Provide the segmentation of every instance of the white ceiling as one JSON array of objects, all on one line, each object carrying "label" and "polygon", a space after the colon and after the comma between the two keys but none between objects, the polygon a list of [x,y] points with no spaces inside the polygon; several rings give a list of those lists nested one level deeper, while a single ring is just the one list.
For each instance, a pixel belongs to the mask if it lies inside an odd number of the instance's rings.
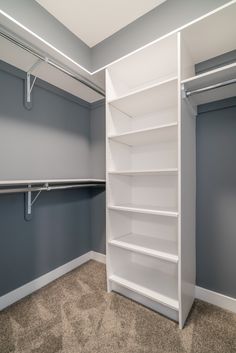
[{"label": "white ceiling", "polygon": [[91,47],[108,37],[154,8],[167,0],[87,0],[35,0],[72,32]]}]

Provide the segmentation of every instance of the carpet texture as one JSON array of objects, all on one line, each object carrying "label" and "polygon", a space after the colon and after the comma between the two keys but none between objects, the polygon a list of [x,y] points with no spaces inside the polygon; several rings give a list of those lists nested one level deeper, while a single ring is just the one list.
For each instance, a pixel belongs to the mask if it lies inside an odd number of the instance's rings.
[{"label": "carpet texture", "polygon": [[184,330],[179,330],[178,325],[174,322],[134,302],[115,293],[106,293],[105,265],[94,261],[90,261],[82,266],[57,280],[28,297],[0,312],[0,353],[7,353],[147,353],[236,353],[236,315],[200,301],[196,301]]}]

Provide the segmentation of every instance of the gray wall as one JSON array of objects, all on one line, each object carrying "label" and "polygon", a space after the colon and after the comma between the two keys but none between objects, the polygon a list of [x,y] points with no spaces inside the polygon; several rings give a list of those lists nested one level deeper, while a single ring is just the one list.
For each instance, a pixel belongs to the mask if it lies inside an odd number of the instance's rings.
[{"label": "gray wall", "polygon": [[215,9],[216,8],[229,2],[229,0],[168,0],[159,6],[114,34],[109,37],[92,48],[90,48],[52,16],[34,0],[0,0],[0,8],[15,18],[36,33],[79,63],[88,70],[93,71],[100,68],[124,55],[173,30]]},{"label": "gray wall", "polygon": [[[92,104],[91,109],[90,117],[91,145],[91,153],[92,175],[95,178],[100,178],[105,179],[105,170],[106,166],[105,155],[105,106],[104,101],[100,101],[100,102]],[[91,190],[91,242],[92,250],[98,252],[105,254],[106,241],[105,218],[105,197],[106,199],[105,190],[102,193],[101,190],[95,189],[97,190]]]},{"label": "gray wall", "polygon": [[235,278],[236,260],[235,252],[236,246],[236,134],[236,96],[235,98],[215,103],[205,105],[199,107],[199,114],[197,118],[197,223],[196,233],[197,249],[197,285],[218,292],[231,296],[236,298],[236,282]]},{"label": "gray wall", "polygon": [[[0,180],[6,179],[25,178],[91,177],[91,153],[92,149],[90,138],[90,106],[85,102],[39,80],[33,92],[33,110],[27,111],[23,106],[23,73],[7,64],[0,63],[0,72]],[[93,195],[89,189],[80,189],[75,190],[44,192],[40,195],[33,207],[33,216],[31,221],[26,222],[24,218],[24,194],[0,195],[0,296],[46,273],[91,250],[92,246],[91,232],[92,216],[97,215],[96,204],[101,189],[94,190],[95,204],[93,200]],[[103,217],[103,212],[99,205],[99,211]]]},{"label": "gray wall", "polygon": [[98,44],[91,49],[92,53],[92,66],[93,70],[97,69],[119,58],[164,35],[215,9],[229,2],[228,0],[168,0],[146,14]]},{"label": "gray wall", "polygon": [[23,79],[21,79],[22,73],[20,70],[14,70],[14,77],[9,71],[13,68],[0,61],[0,69],[11,68],[7,71],[0,71],[0,147],[0,151],[7,151],[7,153],[0,153],[0,160],[1,164],[0,175],[0,180],[17,179],[44,179],[67,178],[82,178],[90,177],[91,173],[90,154],[90,113],[89,104],[81,100],[73,101],[56,94],[60,90],[52,89],[50,91],[45,88],[50,86],[45,84],[43,88],[43,84],[39,79],[33,89],[33,108],[29,111],[23,105]]}]

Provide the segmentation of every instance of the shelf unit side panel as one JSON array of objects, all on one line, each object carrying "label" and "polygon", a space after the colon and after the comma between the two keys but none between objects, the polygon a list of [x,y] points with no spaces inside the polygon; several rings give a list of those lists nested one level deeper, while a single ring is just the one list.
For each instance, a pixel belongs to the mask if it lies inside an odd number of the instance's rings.
[{"label": "shelf unit side panel", "polygon": [[181,97],[181,63],[184,61],[186,53],[184,46],[181,40],[181,34],[179,34],[179,113],[179,138],[180,142],[179,147],[179,190],[180,194],[179,203],[179,210],[180,214],[179,221],[179,255],[180,259],[179,266],[179,299],[180,303],[179,324],[181,329],[183,327],[193,303],[195,295],[196,265],[195,225],[196,191],[196,118],[194,115],[189,103],[186,99]]}]

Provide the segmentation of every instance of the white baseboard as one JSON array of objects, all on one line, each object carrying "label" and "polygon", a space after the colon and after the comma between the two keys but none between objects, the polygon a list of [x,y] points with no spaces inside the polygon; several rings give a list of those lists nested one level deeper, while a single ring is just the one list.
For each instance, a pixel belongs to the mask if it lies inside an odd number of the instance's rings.
[{"label": "white baseboard", "polygon": [[91,251],[91,259],[92,259],[99,262],[106,264],[106,255],[93,251]]},{"label": "white baseboard", "polygon": [[[93,251],[87,253],[63,265],[40,277],[0,297],[0,311],[12,304],[43,287],[58,278],[92,259],[105,264],[106,262],[106,255]],[[230,311],[236,313],[236,299],[227,296],[216,292],[211,291],[201,287],[195,286],[195,296],[196,298]]]},{"label": "white baseboard", "polygon": [[28,283],[4,295],[0,297],[0,311],[12,304],[43,287],[53,281],[88,261],[93,258],[91,252],[89,252],[63,265]]},{"label": "white baseboard", "polygon": [[222,308],[233,312],[236,313],[236,299],[233,298],[207,289],[200,287],[196,286],[195,291],[195,296],[196,298],[204,301]]}]

